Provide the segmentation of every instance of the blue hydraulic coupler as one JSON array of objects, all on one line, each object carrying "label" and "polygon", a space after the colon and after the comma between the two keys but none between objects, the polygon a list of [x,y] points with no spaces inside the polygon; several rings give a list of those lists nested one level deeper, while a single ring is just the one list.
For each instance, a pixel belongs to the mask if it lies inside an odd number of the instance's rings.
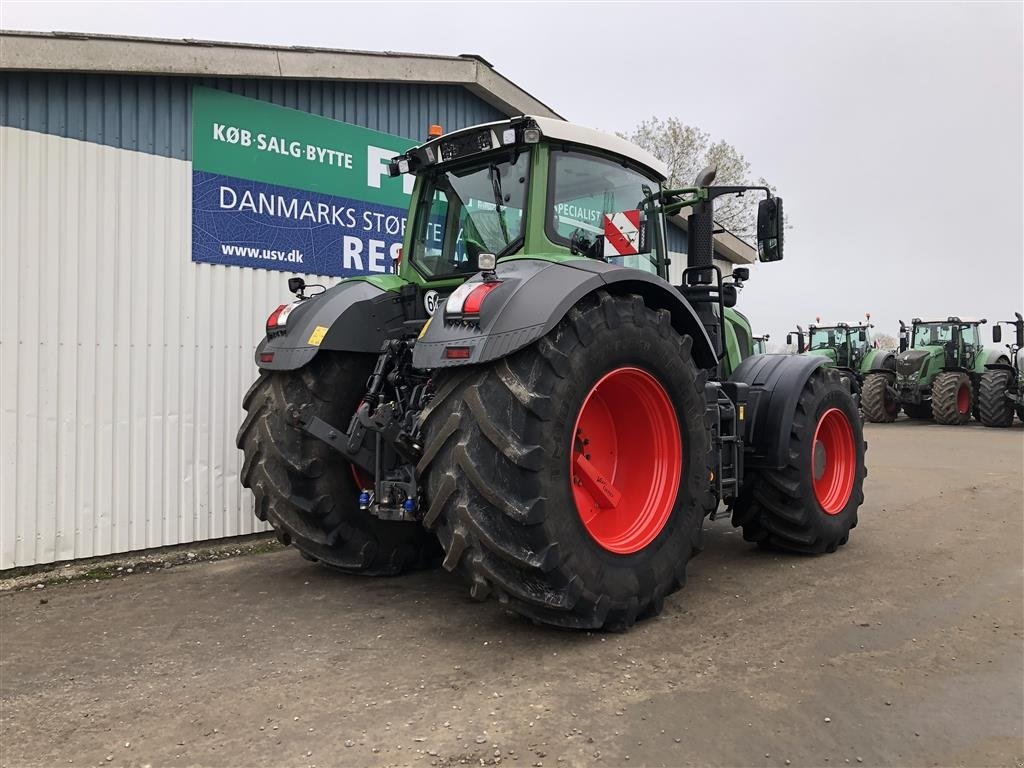
[{"label": "blue hydraulic coupler", "polygon": [[403,508],[405,512],[411,513],[415,511],[416,507],[416,501],[411,497],[406,499],[403,503]]},{"label": "blue hydraulic coupler", "polygon": [[360,510],[366,510],[369,508],[370,500],[370,493],[364,489],[359,495],[358,500]]}]

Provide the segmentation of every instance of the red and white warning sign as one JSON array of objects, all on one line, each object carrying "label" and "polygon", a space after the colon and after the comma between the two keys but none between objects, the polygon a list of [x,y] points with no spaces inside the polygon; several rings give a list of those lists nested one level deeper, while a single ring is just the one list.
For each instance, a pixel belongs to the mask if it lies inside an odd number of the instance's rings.
[{"label": "red and white warning sign", "polygon": [[604,215],[604,258],[608,258],[632,255],[636,255],[642,251],[641,210],[628,210]]}]

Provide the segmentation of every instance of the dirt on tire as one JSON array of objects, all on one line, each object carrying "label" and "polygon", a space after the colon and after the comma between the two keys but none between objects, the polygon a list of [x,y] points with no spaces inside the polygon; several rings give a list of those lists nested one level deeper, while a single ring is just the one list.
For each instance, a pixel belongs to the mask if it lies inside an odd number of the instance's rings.
[{"label": "dirt on tire", "polygon": [[[733,509],[733,525],[742,528],[744,538],[761,546],[808,554],[833,552],[848,541],[849,531],[857,525],[858,509],[864,501],[863,483],[867,473],[864,458],[866,446],[859,416],[852,399],[834,369],[819,368],[807,381],[800,396],[792,424],[787,466],[780,470],[753,471]],[[822,419],[831,409],[838,409],[844,416],[850,428],[852,441],[853,479],[849,494],[841,508],[827,511],[816,496],[814,484],[816,453],[815,436]]]},{"label": "dirt on tire", "polygon": [[1010,370],[1000,369],[990,369],[981,374],[978,390],[978,403],[979,419],[985,426],[1003,428],[1009,427],[1013,424],[1014,412],[1014,405],[1006,396],[1013,374]]},{"label": "dirt on tire", "polygon": [[870,374],[865,377],[861,392],[861,407],[867,420],[874,423],[891,423],[897,418],[900,408],[898,401],[889,395],[888,388],[890,376],[883,374]]},{"label": "dirt on tire", "polygon": [[[626,629],[638,619],[660,613],[665,597],[683,586],[687,561],[699,550],[702,522],[714,501],[706,474],[710,440],[704,425],[704,375],[691,359],[692,339],[675,332],[668,311],[651,309],[637,296],[613,296],[600,292],[573,308],[554,330],[530,347],[489,365],[445,371],[436,377],[437,393],[425,412],[425,451],[418,470],[425,478],[430,504],[423,523],[435,529],[445,553],[445,568],[462,570],[476,599],[493,596],[510,609],[539,623],[571,628]],[[607,551],[590,536],[574,503],[569,468],[576,420],[589,389],[606,373],[621,366],[636,366],[657,378],[670,398],[678,419],[684,456],[678,490],[668,519],[654,540],[635,553],[622,555]]]},{"label": "dirt on tire", "polygon": [[[966,373],[958,371],[944,371],[936,375],[932,383],[932,415],[935,422],[944,425],[960,425],[968,423],[971,418],[973,395],[970,377]],[[963,393],[966,387],[966,398]],[[964,398],[967,402],[964,408]]]}]

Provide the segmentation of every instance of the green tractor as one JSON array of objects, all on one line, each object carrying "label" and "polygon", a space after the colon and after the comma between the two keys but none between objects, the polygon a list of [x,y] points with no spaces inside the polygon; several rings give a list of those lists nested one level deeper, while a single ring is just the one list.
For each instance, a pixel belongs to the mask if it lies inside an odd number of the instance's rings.
[{"label": "green tractor", "polygon": [[[713,262],[714,204],[719,196],[762,191],[757,224],[759,260],[782,259],[782,201],[764,187],[713,186],[714,169],[707,169],[690,188],[667,189],[665,165],[622,139],[560,121],[523,116],[435,137],[390,162],[391,176],[415,176],[401,260],[394,274],[353,277],[309,296],[301,277],[288,282],[298,299],[273,311],[254,357],[261,373],[242,401],[246,414],[236,440],[245,458],[240,480],[255,495],[255,514],[306,557],[353,574],[391,574],[437,561],[463,574],[475,599],[495,598],[509,609],[538,623],[563,627],[622,629],[661,610],[665,598],[684,585],[687,563],[700,549],[704,517],[730,512],[748,541],[801,553],[829,553],[846,543],[863,499],[865,445],[855,400],[822,358],[742,354],[751,328],[733,309],[744,271],[725,278]],[[689,255],[680,286],[668,283],[667,219],[687,208]]]},{"label": "green tractor", "polygon": [[992,332],[993,343],[999,344],[1002,339],[1002,324],[1013,326],[1015,333],[1014,343],[1007,345],[1010,355],[1010,361],[1002,360],[986,365],[986,370],[980,374],[977,397],[978,419],[987,427],[1008,427],[1012,425],[1014,412],[1020,420],[1024,421],[1024,360],[1024,316],[1017,312],[1014,320],[997,322],[993,327]]},{"label": "green tractor", "polygon": [[880,385],[870,393],[874,406],[869,410],[865,405],[865,415],[873,422],[894,422],[900,406],[911,419],[934,419],[937,423],[949,425],[966,424],[973,414],[978,415],[977,391],[981,375],[989,364],[1009,364],[1009,359],[998,351],[985,351],[980,336],[980,326],[988,321],[984,319],[967,319],[951,316],[943,320],[926,320],[914,318],[909,328],[900,320],[900,344],[895,373],[887,376],[884,388]]},{"label": "green tractor", "polygon": [[770,338],[769,333],[761,336],[754,336],[752,339],[752,347],[751,354],[767,354],[767,343]]},{"label": "green tractor", "polygon": [[[823,357],[826,365],[836,368],[855,396],[859,396],[862,408],[874,407],[876,400],[871,396],[877,391],[879,378],[884,382],[895,371],[895,351],[877,348],[871,338],[872,323],[868,312],[865,323],[859,324],[837,323],[833,325],[820,325],[820,316],[809,326],[806,339],[799,325],[795,334],[798,354]],[[787,335],[787,344],[793,345],[793,333]],[[867,396],[869,405],[865,406],[864,397]]]}]

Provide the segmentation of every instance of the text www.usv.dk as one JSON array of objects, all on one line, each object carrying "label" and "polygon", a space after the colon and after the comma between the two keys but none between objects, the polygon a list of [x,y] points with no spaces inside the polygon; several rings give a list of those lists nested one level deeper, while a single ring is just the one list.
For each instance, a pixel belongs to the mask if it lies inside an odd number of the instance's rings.
[{"label": "text www.usv.dk", "polygon": [[303,263],[303,253],[296,249],[285,251],[244,246],[221,244],[222,255],[264,260],[279,261],[298,263]]}]

